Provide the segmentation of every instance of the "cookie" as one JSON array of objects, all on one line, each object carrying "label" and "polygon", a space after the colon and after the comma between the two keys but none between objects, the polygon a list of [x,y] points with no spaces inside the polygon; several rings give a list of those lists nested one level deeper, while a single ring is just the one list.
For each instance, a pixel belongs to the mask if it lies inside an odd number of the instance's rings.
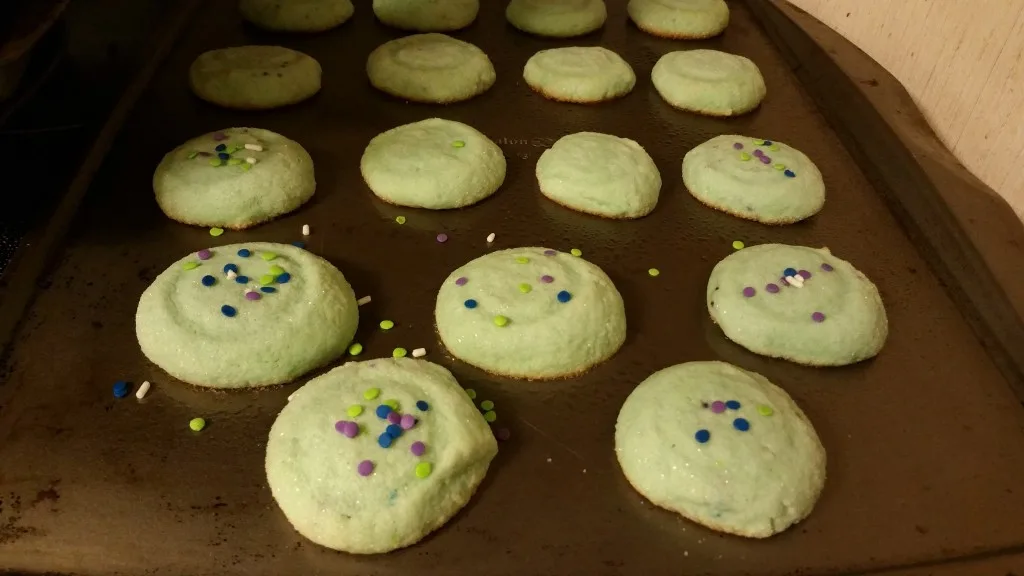
[{"label": "cookie", "polygon": [[713,37],[723,32],[729,23],[729,8],[724,0],[631,0],[626,8],[630,18],[641,30],[655,36],[674,39],[700,39]]},{"label": "cookie", "polygon": [[636,80],[634,72],[627,62],[615,53],[605,48],[596,47],[567,47],[539,51],[528,60],[524,69],[524,79],[531,88],[551,100],[580,103],[595,103],[619,98],[632,91]]},{"label": "cookie", "polygon": [[579,36],[595,31],[603,25],[607,16],[607,11],[603,0],[510,0],[506,10],[506,18],[510,24],[521,31],[540,36],[563,38]]},{"label": "cookie", "polygon": [[766,86],[757,65],[745,57],[712,50],[689,50],[668,53],[659,59],[652,70],[652,82],[663,99],[675,108],[706,115],[723,117],[744,114],[757,108],[766,95]]},{"label": "cookie", "polygon": [[612,356],[623,344],[626,334],[626,320],[622,298],[609,278],[600,268],[578,257],[548,249],[531,247],[496,251],[478,258],[455,270],[444,282],[438,293],[435,311],[436,327],[442,342],[453,356],[493,374],[526,379],[551,379],[576,375]]},{"label": "cookie", "polygon": [[306,54],[278,46],[241,46],[214,50],[201,54],[192,64],[190,70],[190,85],[193,92],[201,99],[223,107],[246,110],[269,109],[295,104],[311,97],[319,91],[321,86],[321,68],[318,62]]},{"label": "cookie", "polygon": [[500,148],[483,134],[468,125],[453,121],[434,118],[393,128],[373,138],[365,149],[360,165],[363,178],[373,193],[386,202],[397,205],[438,210],[465,207],[480,201],[494,193],[504,181],[506,170],[506,161]]},{"label": "cookie", "polygon": [[882,349],[888,333],[887,317],[879,292],[873,283],[849,263],[832,255],[828,250],[778,244],[767,244],[742,249],[728,256],[715,266],[708,281],[707,302],[710,315],[729,339],[757,354],[790,360],[799,364],[814,366],[838,366],[852,364],[874,356]]},{"label": "cookie", "polygon": [[541,192],[556,203],[578,211],[608,218],[627,219],[643,217],[651,212],[657,203],[662,182],[659,171],[651,158],[639,144],[632,140],[600,133],[582,132],[560,138],[551,148],[544,151],[536,165],[536,175]]},{"label": "cookie", "polygon": [[824,486],[826,475],[826,453],[810,421],[786,393],[762,376],[722,362],[688,362],[655,372],[632,391],[619,412],[615,434],[615,450],[620,466],[631,485],[650,502],[717,531],[762,539],[783,531],[810,514]]},{"label": "cookie", "polygon": [[352,16],[354,9],[351,0],[239,0],[239,9],[243,18],[258,27],[273,31],[292,32],[319,32],[328,30],[344,23]]},{"label": "cookie", "polygon": [[358,307],[352,290],[341,272],[322,258],[291,245],[256,242],[215,247],[187,255],[160,274],[141,296],[136,315],[136,334],[144,356],[172,376],[187,383],[210,388],[256,387],[285,383],[341,357],[353,337],[358,321]]},{"label": "cookie", "polygon": [[781,142],[733,135],[721,135],[705,142],[692,149],[685,155],[682,166],[683,181],[688,191],[703,204],[735,216],[768,224],[789,224],[808,218],[821,210],[825,201],[825,188],[821,174],[812,161],[801,152]]},{"label": "cookie", "polygon": [[384,24],[403,30],[422,32],[437,32],[452,31],[467,27],[475,20],[479,10],[479,0],[373,0],[373,9],[376,16]]},{"label": "cookie", "polygon": [[191,139],[167,154],[156,168],[153,178],[153,187],[158,205],[169,218],[183,223],[202,226],[242,229],[262,223],[297,209],[313,196],[316,186],[312,159],[301,145],[279,134],[258,128],[230,128]]},{"label": "cookie", "polygon": [[391,95],[411,101],[427,103],[451,103],[469,99],[486,91],[494,84],[496,77],[494,67],[485,53],[473,45],[442,34],[431,33],[407,36],[385,43],[373,51],[368,58],[367,71],[371,84],[376,88]]},{"label": "cookie", "polygon": [[337,550],[360,554],[382,553],[412,545],[440,527],[465,506],[485,476],[498,447],[484,419],[449,371],[429,362],[404,358],[349,363],[313,380],[295,392],[272,426],[266,448],[266,475],[272,495],[292,526],[302,535],[320,545]]}]

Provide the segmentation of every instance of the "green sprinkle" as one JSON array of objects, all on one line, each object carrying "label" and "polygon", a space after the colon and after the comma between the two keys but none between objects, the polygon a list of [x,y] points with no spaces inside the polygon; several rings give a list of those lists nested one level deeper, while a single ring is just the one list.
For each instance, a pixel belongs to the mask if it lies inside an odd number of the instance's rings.
[{"label": "green sprinkle", "polygon": [[777,151],[780,149],[778,145],[773,144],[768,148],[772,151]]},{"label": "green sprinkle", "polygon": [[231,166],[233,166],[240,165],[243,161],[237,158],[231,158],[227,160],[227,164]]},{"label": "green sprinkle", "polygon": [[186,262],[183,266],[184,270],[192,270],[199,267],[201,263],[194,261],[188,261],[190,262]]},{"label": "green sprinkle", "polygon": [[190,420],[189,425],[190,429],[196,432],[198,432],[204,429],[206,425],[205,419],[197,417]]},{"label": "green sprinkle", "polygon": [[786,166],[785,165],[780,163],[776,163],[775,165],[774,163],[774,168],[779,171],[781,171],[785,170]]},{"label": "green sprinkle", "polygon": [[274,265],[269,268],[269,274],[273,275],[275,277],[279,275],[284,273],[285,271],[282,267],[275,265]]},{"label": "green sprinkle", "polygon": [[209,230],[209,234],[214,237],[218,237],[222,235],[224,232],[224,228],[214,227]]},{"label": "green sprinkle", "polygon": [[408,351],[404,348],[398,347],[393,350],[392,356],[395,358],[402,358],[406,356]]},{"label": "green sprinkle", "polygon": [[208,163],[212,166],[218,167],[222,165],[222,161],[218,158],[211,158]]},{"label": "green sprinkle", "polygon": [[503,327],[507,325],[510,319],[502,315],[496,315],[493,320],[494,324],[499,327]]},{"label": "green sprinkle", "polygon": [[236,144],[234,144],[225,151],[229,154],[233,154],[243,149],[244,147],[240,145]]},{"label": "green sprinkle", "polygon": [[379,325],[381,329],[386,331],[392,329],[394,326],[394,322],[390,320],[382,320],[379,324]]},{"label": "green sprinkle", "polygon": [[758,413],[764,416],[769,416],[773,415],[774,411],[770,406],[764,405],[759,405],[757,408]]},{"label": "green sprinkle", "polygon": [[496,412],[492,410],[493,411],[487,411],[484,415],[485,420],[490,423],[492,423],[496,421],[497,417]]},{"label": "green sprinkle", "polygon": [[353,356],[359,355],[363,350],[363,346],[359,343],[353,343],[348,349],[348,353]]},{"label": "green sprinkle", "polygon": [[421,462],[416,465],[415,470],[415,475],[420,479],[426,478],[430,475],[432,471],[432,467],[430,463],[426,462]]},{"label": "green sprinkle", "polygon": [[240,168],[244,171],[249,171],[252,167],[252,165],[248,163],[242,163],[241,165],[240,163]]},{"label": "green sprinkle", "polygon": [[354,418],[359,416],[363,411],[363,407],[360,405],[352,405],[347,409],[347,413],[349,417]]},{"label": "green sprinkle", "polygon": [[191,160],[192,159],[196,158],[198,156],[198,152],[194,151],[193,151],[188,154],[187,159]]},{"label": "green sprinkle", "polygon": [[524,264],[529,262],[529,258],[522,256],[515,258],[515,261],[521,264]]},{"label": "green sprinkle", "polygon": [[395,399],[388,399],[384,401],[381,403],[389,407],[395,411],[400,411],[400,403]]},{"label": "green sprinkle", "polygon": [[736,240],[732,242],[732,246],[734,250],[739,250],[744,249],[745,245],[742,241],[738,240]]},{"label": "green sprinkle", "polygon": [[570,250],[571,255],[572,255],[576,257],[580,257],[582,256],[582,252],[579,248],[574,248]]},{"label": "green sprinkle", "polygon": [[372,400],[378,397],[381,391],[377,388],[371,388],[364,391],[363,395],[364,399],[368,400]]},{"label": "green sprinkle", "polygon": [[395,221],[400,225],[401,225],[405,224],[407,220],[405,216],[396,216]]},{"label": "green sprinkle", "polygon": [[259,281],[261,285],[268,285],[273,283],[276,277],[275,275],[268,275],[270,274],[261,276]]},{"label": "green sprinkle", "polygon": [[465,391],[470,399],[475,399],[477,396],[476,391],[473,389],[465,389]]},{"label": "green sprinkle", "polygon": [[648,270],[648,274],[652,277],[656,277],[660,275],[660,270],[656,268],[651,268]]},{"label": "green sprinkle", "polygon": [[277,254],[272,252],[262,252],[261,254],[261,258],[266,261],[271,261],[277,258]]},{"label": "green sprinkle", "polygon": [[455,140],[452,144],[453,147],[458,148],[462,148],[466,145],[464,141],[459,140]]},{"label": "green sprinkle", "polygon": [[524,294],[528,293],[532,291],[532,289],[531,285],[526,283],[523,283],[518,286],[520,292],[524,293]]},{"label": "green sprinkle", "polygon": [[480,406],[483,410],[488,411],[493,410],[494,406],[494,402],[489,400],[486,400],[482,402],[481,401]]},{"label": "green sprinkle", "polygon": [[739,156],[741,161],[747,161],[751,160],[751,155],[745,152],[741,152]]}]

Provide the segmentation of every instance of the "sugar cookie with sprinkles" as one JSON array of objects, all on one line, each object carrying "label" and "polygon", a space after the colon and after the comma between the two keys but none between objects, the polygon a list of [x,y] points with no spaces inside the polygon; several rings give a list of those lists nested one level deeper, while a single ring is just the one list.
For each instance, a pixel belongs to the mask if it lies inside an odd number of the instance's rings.
[{"label": "sugar cookie with sprinkles", "polygon": [[762,376],[722,362],[690,362],[659,370],[636,387],[623,404],[616,423],[615,450],[621,469],[632,486],[650,502],[717,531],[753,538],[764,538],[783,531],[809,516],[824,486],[826,475],[826,453],[810,421],[787,393]]},{"label": "sugar cookie with sprinkles", "polygon": [[350,0],[239,0],[239,10],[244,19],[257,26],[271,31],[294,32],[319,32],[328,30],[346,22],[354,12],[354,6]]},{"label": "sugar cookie with sprinkles", "polygon": [[730,13],[725,0],[630,0],[627,9],[630,19],[642,30],[654,36],[675,39],[702,39],[716,36],[724,31],[729,23]]},{"label": "sugar cookie with sprinkles", "polygon": [[439,32],[452,31],[467,27],[476,19],[479,9],[479,0],[373,0],[373,10],[377,18],[386,25],[403,30],[422,32]]},{"label": "sugar cookie with sprinkles", "polygon": [[367,59],[367,74],[372,85],[385,93],[414,102],[446,104],[470,99],[486,91],[494,84],[496,77],[494,66],[485,53],[474,45],[443,34],[430,33],[407,36],[387,42],[374,50]]},{"label": "sugar cookie with sprinkles", "polygon": [[193,91],[199,98],[222,107],[246,110],[271,109],[295,104],[311,97],[320,91],[321,83],[321,66],[315,59],[303,53],[279,46],[237,46],[209,51],[198,56],[191,66],[189,74],[190,85]]},{"label": "sugar cookie with sprinkles", "polygon": [[468,125],[448,120],[433,118],[393,128],[373,138],[366,148],[360,162],[361,173],[369,188],[380,198],[389,204],[437,210],[459,208],[474,204],[493,194],[504,182],[506,171],[506,160],[500,148],[483,134]]},{"label": "sugar cookie with sprinkles", "polygon": [[674,108],[709,116],[724,117],[745,114],[757,108],[766,95],[766,86],[758,67],[746,57],[713,50],[704,49],[671,52],[661,57],[653,67],[651,77],[656,90],[663,99]]},{"label": "sugar cookie with sprinkles", "polygon": [[472,497],[497,452],[497,444],[483,416],[448,370],[427,361],[402,358],[349,363],[313,380],[295,392],[272,426],[266,448],[266,475],[273,497],[292,526],[301,534],[321,546],[357,554],[384,553],[414,544],[449,521]]},{"label": "sugar cookie with sprinkles", "polygon": [[478,258],[455,270],[444,282],[438,293],[435,311],[436,327],[442,342],[453,356],[493,374],[526,379],[552,379],[577,375],[612,356],[623,344],[626,334],[626,319],[622,297],[606,274],[598,267],[576,256],[544,248],[528,247],[497,251]]},{"label": "sugar cookie with sprinkles", "polygon": [[528,60],[524,68],[523,78],[533,90],[552,100],[579,103],[595,103],[619,98],[631,92],[636,82],[635,73],[627,62],[614,52],[599,46],[585,47],[565,47],[538,51]]},{"label": "sugar cookie with sprinkles", "polygon": [[814,366],[838,366],[851,364],[876,356],[884,345],[888,332],[887,316],[878,290],[868,278],[849,263],[832,255],[828,250],[778,244],[765,244],[736,251],[718,263],[710,275],[707,290],[707,305],[711,317],[721,328],[727,338],[757,354],[790,360],[799,364]]},{"label": "sugar cookie with sprinkles", "polygon": [[153,178],[153,186],[157,203],[169,218],[186,224],[233,229],[243,229],[268,221],[297,209],[313,196],[316,186],[312,158],[300,144],[277,133],[257,128],[231,128],[199,136],[186,142],[166,155],[156,169]]},{"label": "sugar cookie with sprinkles", "polygon": [[682,165],[682,174],[685,186],[692,196],[705,205],[738,217],[769,224],[789,224],[811,217],[821,210],[825,201],[825,186],[820,172],[812,161],[800,151],[777,141],[733,135],[722,135],[711,139],[690,150],[685,156]]},{"label": "sugar cookie with sprinkles", "polygon": [[147,358],[175,378],[194,385],[212,388],[245,388],[285,383],[343,356],[358,324],[358,308],[353,291],[340,271],[321,257],[291,245],[255,242],[207,248],[186,256],[163,271],[141,295],[136,315],[136,335],[142,351]]},{"label": "sugar cookie with sprinkles", "polygon": [[511,0],[506,9],[506,18],[510,24],[521,31],[540,36],[563,38],[578,36],[592,32],[602,27],[607,17],[607,10],[603,0]]}]

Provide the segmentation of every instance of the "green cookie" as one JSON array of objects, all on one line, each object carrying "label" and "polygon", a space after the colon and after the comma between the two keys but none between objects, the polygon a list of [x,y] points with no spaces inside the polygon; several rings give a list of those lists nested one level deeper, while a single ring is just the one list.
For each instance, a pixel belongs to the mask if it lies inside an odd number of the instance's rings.
[{"label": "green cookie", "polygon": [[745,57],[712,50],[690,50],[669,53],[661,57],[652,69],[652,82],[663,99],[675,108],[705,115],[722,117],[740,115],[751,111],[758,107],[766,94],[766,87],[762,76],[756,65]]},{"label": "green cookie", "polygon": [[373,10],[378,19],[385,24],[403,30],[422,32],[441,32],[457,30],[468,26],[476,19],[479,9],[479,0],[373,0]]},{"label": "green cookie", "polygon": [[715,36],[724,31],[729,22],[730,14],[728,6],[724,0],[630,0],[627,9],[629,16],[640,29],[654,36],[675,39],[702,39]]},{"label": "green cookie", "polygon": [[383,44],[372,52],[367,61],[367,73],[372,86],[391,95],[411,101],[429,103],[450,103],[469,99],[488,90],[494,84],[496,77],[494,68],[488,56],[476,46],[443,34],[431,33],[403,37]]},{"label": "green cookie", "polygon": [[578,36],[597,30],[603,25],[607,17],[607,10],[603,0],[511,0],[506,9],[506,20],[518,29],[531,34],[542,36],[563,38]]},{"label": "green cookie", "polygon": [[305,54],[279,46],[240,46],[215,50],[201,54],[193,63],[190,69],[190,84],[194,93],[204,100],[224,107],[247,110],[270,109],[298,103],[316,94],[321,88],[321,68],[318,62]]},{"label": "green cookie", "polygon": [[240,0],[239,9],[243,17],[251,23],[267,30],[289,32],[318,32],[328,30],[342,24],[352,16],[354,9],[351,0]]},{"label": "green cookie", "polygon": [[614,52],[601,47],[565,47],[539,51],[528,60],[524,68],[524,79],[532,89],[552,100],[581,103],[595,103],[625,96],[633,89],[636,80],[634,72],[627,62]]}]

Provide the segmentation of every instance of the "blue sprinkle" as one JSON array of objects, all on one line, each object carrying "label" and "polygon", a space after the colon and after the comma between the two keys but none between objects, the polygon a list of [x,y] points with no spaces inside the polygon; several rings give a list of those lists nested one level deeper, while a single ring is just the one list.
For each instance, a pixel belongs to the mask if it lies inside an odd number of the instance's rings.
[{"label": "blue sprinkle", "polygon": [[226,273],[230,271],[235,271],[233,272],[237,273],[239,269],[238,268],[235,264],[231,263],[227,264],[223,267],[223,272]]},{"label": "blue sprinkle", "polygon": [[305,243],[301,241],[296,241],[291,243],[294,246],[298,248],[302,249],[305,247]]},{"label": "blue sprinkle", "polygon": [[389,406],[381,404],[377,407],[375,412],[378,418],[382,419],[386,419],[388,415],[392,410]]},{"label": "blue sprinkle", "polygon": [[386,434],[390,436],[395,439],[401,437],[403,430],[400,425],[393,424],[389,424],[386,429]]},{"label": "blue sprinkle", "polygon": [[764,140],[762,145],[764,146],[768,146],[772,145],[772,141],[768,140]]},{"label": "blue sprinkle", "polygon": [[213,286],[216,282],[216,278],[211,275],[207,275],[202,277],[201,281],[203,285],[208,287]]},{"label": "blue sprinkle", "polygon": [[289,281],[291,277],[289,273],[285,272],[277,276],[276,281],[281,284],[289,282]]},{"label": "blue sprinkle", "polygon": [[709,441],[710,437],[710,432],[705,429],[701,429],[696,432],[695,437],[696,441],[703,444]]},{"label": "blue sprinkle", "polygon": [[798,273],[797,272],[794,268],[786,268],[783,273],[785,278],[786,277],[794,276]]},{"label": "blue sprinkle", "polygon": [[559,302],[564,303],[571,301],[572,296],[570,292],[564,290],[557,293],[557,298]]},{"label": "blue sprinkle", "polygon": [[736,418],[733,422],[734,428],[740,431],[748,431],[750,427],[749,423],[746,419],[742,418]]},{"label": "blue sprinkle", "polygon": [[393,439],[387,432],[381,434],[378,438],[378,444],[383,448],[388,448],[391,446]]},{"label": "blue sprinkle", "polygon": [[217,154],[218,158],[222,160],[228,160],[231,156],[225,152],[221,152]]},{"label": "blue sprinkle", "polygon": [[420,400],[416,402],[416,406],[418,410],[423,411],[428,411],[429,409],[429,404],[425,401]]},{"label": "blue sprinkle", "polygon": [[221,310],[222,314],[227,317],[234,317],[236,314],[236,309],[229,305],[222,305]]},{"label": "blue sprinkle", "polygon": [[725,403],[725,404],[728,409],[734,410],[738,410],[741,406],[740,401],[730,400]]},{"label": "blue sprinkle", "polygon": [[265,293],[272,293],[276,292],[276,288],[269,286],[264,286],[260,288],[261,291]]},{"label": "blue sprinkle", "polygon": [[785,177],[793,178],[797,175],[792,171],[788,169],[787,168],[784,172]]},{"label": "blue sprinkle", "polygon": [[238,275],[235,279],[236,283],[240,284],[244,284],[248,283],[249,279],[247,276],[242,275]]},{"label": "blue sprinkle", "polygon": [[244,248],[238,250],[237,255],[241,257],[246,258],[250,257],[251,254],[250,250]]},{"label": "blue sprinkle", "polygon": [[215,147],[215,151],[220,152],[226,150],[226,145],[222,143],[223,144],[220,144]]},{"label": "blue sprinkle", "polygon": [[123,381],[117,381],[113,387],[113,395],[117,398],[122,398],[128,395],[130,388],[127,382]]},{"label": "blue sprinkle", "polygon": [[477,307],[478,304],[476,300],[472,299],[467,299],[464,303],[465,307],[469,309],[473,309]]}]

